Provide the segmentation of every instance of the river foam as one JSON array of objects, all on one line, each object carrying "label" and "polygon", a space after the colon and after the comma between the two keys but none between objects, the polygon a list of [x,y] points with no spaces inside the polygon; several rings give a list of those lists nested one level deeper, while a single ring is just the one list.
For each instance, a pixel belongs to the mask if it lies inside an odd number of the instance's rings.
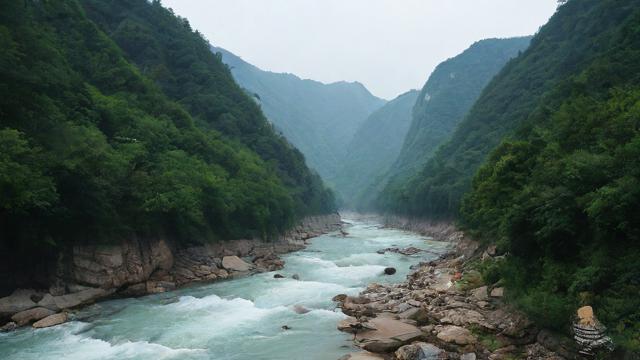
[{"label": "river foam", "polygon": [[[337,331],[336,322],[345,317],[330,299],[340,293],[355,295],[371,282],[400,282],[409,273],[411,265],[434,257],[433,253],[422,253],[412,258],[393,253],[378,254],[378,250],[393,246],[400,247],[414,246],[441,253],[446,247],[411,233],[383,228],[375,224],[368,224],[352,221],[346,238],[336,233],[315,238],[307,249],[284,256],[287,265],[279,273],[286,278],[275,279],[272,272],[251,277],[185,288],[175,292],[138,298],[107,301],[81,311],[76,317],[85,321],[74,321],[54,328],[38,330],[24,329],[8,334],[0,334],[0,358],[14,360],[77,359],[101,360],[114,359],[156,360],[161,359],[270,360],[282,359],[299,359],[318,360],[335,359],[353,350],[349,335]],[[397,267],[396,275],[385,276],[382,271],[388,266]],[[298,305],[309,311],[301,314],[295,311]],[[300,280],[292,279],[295,273]]]}]

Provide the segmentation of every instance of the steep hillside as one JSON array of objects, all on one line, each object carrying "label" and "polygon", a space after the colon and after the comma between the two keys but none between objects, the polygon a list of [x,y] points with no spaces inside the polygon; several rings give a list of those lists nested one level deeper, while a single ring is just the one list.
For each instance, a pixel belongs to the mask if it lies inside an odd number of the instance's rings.
[{"label": "steep hillside", "polygon": [[227,67],[210,50],[210,46],[197,32],[193,32],[187,20],[177,17],[154,1],[150,3],[144,0],[82,0],[88,16],[100,26],[102,30],[114,40],[125,53],[126,57],[136,65],[144,75],[151,79],[173,100],[184,106],[201,126],[218,130],[230,138],[240,141],[258,154],[266,162],[275,168],[280,178],[289,189],[293,199],[296,214],[306,215],[330,211],[333,207],[333,195],[324,189],[319,177],[308,169],[302,154],[274,131],[255,102],[237,86]]},{"label": "steep hillside", "polygon": [[[533,41],[531,50],[512,64],[492,85],[452,142],[439,155],[440,160],[459,166],[461,157],[490,145],[479,146],[480,141],[499,142],[497,135],[511,133],[510,137],[494,150],[475,176],[471,192],[463,199],[462,223],[487,241],[497,241],[501,252],[509,252],[508,260],[486,268],[485,275],[494,279],[501,278],[508,285],[510,297],[542,324],[565,331],[577,306],[591,305],[614,337],[617,346],[637,355],[640,351],[640,164],[640,10],[640,0],[571,0],[563,6]],[[633,358],[616,353],[611,359]],[[463,147],[458,152],[450,151],[453,146]],[[490,119],[501,119],[500,123],[486,122]],[[509,131],[519,125],[515,133]]]},{"label": "steep hillside", "polygon": [[371,186],[376,182],[375,180],[385,175],[389,168],[398,156],[412,119],[411,114],[419,92],[414,90],[401,95],[386,104],[368,117],[355,134],[347,149],[341,168],[333,182],[346,208],[355,208],[363,197],[367,199],[372,195]]},{"label": "steep hillside", "polygon": [[[157,2],[140,1],[117,1],[137,14],[123,19],[114,38],[139,39],[137,59],[152,54],[177,62],[167,65],[131,64],[117,45],[89,19],[78,1],[28,2],[3,2],[0,6],[0,124],[0,250],[4,277],[19,269],[44,275],[59,250],[77,243],[108,243],[125,238],[168,237],[178,242],[198,242],[245,237],[269,237],[286,229],[305,212],[333,211],[332,195],[321,187],[320,180],[305,167],[303,157],[273,132],[255,104],[235,84],[225,67],[209,52],[207,43]],[[160,27],[170,38],[155,39],[156,33],[133,26],[143,20]],[[94,8],[117,9],[116,2],[93,0],[84,2]],[[179,65],[189,70],[178,76]],[[159,87],[142,73],[150,74]],[[2,278],[1,284],[10,284],[10,279]]]},{"label": "steep hillside", "polygon": [[[541,96],[567,78],[577,74],[590,64],[598,54],[608,51],[613,37],[620,24],[629,14],[627,6],[612,7],[607,0],[597,7],[593,1],[570,1],[533,39],[530,46],[521,56],[507,64],[485,89],[466,117],[453,134],[450,140],[446,142],[418,173],[383,202],[383,206],[390,211],[432,217],[453,217],[458,214],[461,198],[471,187],[471,179],[490,152],[507,136],[511,135],[538,107],[543,109],[549,100]],[[603,15],[601,20],[596,20],[597,14]]]},{"label": "steep hillside", "polygon": [[342,82],[326,84],[311,80],[303,80],[294,75],[264,71],[244,61],[237,56],[221,48],[212,48],[213,52],[221,53],[222,61],[230,66],[233,76],[239,84],[256,98],[268,118],[282,134],[304,154],[310,166],[318,171],[324,179],[331,181],[336,175],[346,151],[348,145],[357,130],[370,114],[382,106],[386,102],[374,96],[361,84]]},{"label": "steep hillside", "polygon": [[378,201],[386,206],[400,200],[395,198],[410,176],[414,175],[433,155],[440,145],[448,139],[487,85],[506,63],[528,47],[531,37],[520,37],[505,39],[490,39],[478,41],[462,53],[441,63],[430,76],[419,95],[413,111],[413,120],[401,151],[386,177],[382,178],[378,187],[384,189]]}]

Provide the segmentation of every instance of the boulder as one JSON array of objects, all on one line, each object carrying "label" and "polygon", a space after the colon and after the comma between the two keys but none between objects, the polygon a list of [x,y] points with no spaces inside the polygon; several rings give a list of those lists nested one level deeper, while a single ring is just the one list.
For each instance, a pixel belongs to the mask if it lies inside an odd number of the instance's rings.
[{"label": "boulder", "polygon": [[339,331],[351,333],[358,331],[361,326],[358,320],[354,317],[348,317],[338,322],[337,328]]},{"label": "boulder", "polygon": [[42,298],[37,304],[39,307],[43,307],[48,309],[51,310],[56,311],[60,310],[56,304],[55,305],[54,297],[50,294],[45,294]]},{"label": "boulder", "polygon": [[423,334],[417,327],[385,316],[381,316],[370,320],[367,324],[368,328],[363,331],[356,334],[356,338],[365,350],[376,353],[385,353],[392,352],[404,345],[421,338]]},{"label": "boulder", "polygon": [[225,269],[238,272],[245,272],[251,270],[251,265],[241,259],[237,256],[225,256],[222,260],[222,265]]},{"label": "boulder", "polygon": [[422,342],[418,342],[410,345],[405,345],[399,348],[395,353],[396,359],[399,360],[439,360],[448,359],[445,351],[437,347],[432,344]]},{"label": "boulder", "polygon": [[30,297],[38,292],[30,289],[16,289],[11,295],[6,297],[0,298],[0,318],[5,318],[10,316],[14,314],[25,310],[36,307],[38,305]]},{"label": "boulder", "polygon": [[28,324],[44,318],[48,316],[52,315],[56,312],[43,307],[37,307],[31,309],[25,310],[15,314],[10,319],[18,325],[16,326],[24,326]]},{"label": "boulder", "polygon": [[462,355],[461,354],[460,360],[476,360],[477,358],[475,353],[466,353]]},{"label": "boulder", "polygon": [[470,291],[471,292],[471,296],[477,301],[486,301],[489,299],[487,286],[483,286]]},{"label": "boulder", "polygon": [[462,345],[473,344],[477,342],[477,338],[467,329],[459,326],[451,325],[449,326],[445,326],[437,333],[437,338],[447,343],[453,343],[458,345]]},{"label": "boulder", "polygon": [[396,273],[396,269],[392,267],[388,267],[384,269],[384,274],[387,275],[392,275]]},{"label": "boulder", "polygon": [[101,288],[91,288],[86,290],[76,293],[59,296],[54,296],[53,299],[55,304],[59,309],[63,309],[72,308],[80,305],[87,304],[93,302],[98,299],[105,297],[113,293],[115,289],[110,290],[106,290]]},{"label": "boulder", "polygon": [[66,313],[57,313],[59,314],[54,314],[46,317],[34,323],[33,326],[35,328],[42,328],[49,327],[57,325],[64,323],[68,320],[68,317]]},{"label": "boulder", "polygon": [[280,274],[274,274],[273,278],[282,279],[280,278],[284,278],[286,277]]},{"label": "boulder", "polygon": [[300,278],[298,274],[293,274],[292,277],[293,278],[291,279],[300,280]]},{"label": "boulder", "polygon": [[491,297],[496,297],[500,298],[504,296],[504,288],[502,287],[498,287],[491,290]]}]

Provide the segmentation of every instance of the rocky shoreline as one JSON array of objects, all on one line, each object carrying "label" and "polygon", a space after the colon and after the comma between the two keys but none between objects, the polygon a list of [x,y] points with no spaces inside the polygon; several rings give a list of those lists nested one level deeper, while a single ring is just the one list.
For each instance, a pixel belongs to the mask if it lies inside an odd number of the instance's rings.
[{"label": "rocky shoreline", "polygon": [[537,328],[525,315],[511,307],[503,301],[504,289],[496,284],[483,284],[480,275],[472,265],[480,259],[484,261],[499,261],[494,248],[482,249],[478,243],[467,237],[450,224],[413,221],[396,217],[385,219],[387,225],[417,232],[455,244],[452,251],[442,258],[418,265],[403,283],[390,285],[370,284],[358,297],[340,295],[333,298],[349,317],[338,324],[339,330],[354,334],[353,343],[364,351],[345,355],[341,360],[393,359],[402,360],[452,359],[469,360],[480,359],[497,360],[526,359],[531,360],[556,360],[576,358],[575,344],[566,338]]},{"label": "rocky shoreline", "polygon": [[341,220],[338,214],[308,217],[298,225],[274,241],[268,242],[256,239],[228,241],[194,247],[180,248],[164,239],[142,241],[137,239],[125,241],[118,245],[98,246],[76,246],[61,254],[48,289],[17,289],[8,296],[0,298],[0,331],[9,331],[22,326],[31,325],[36,328],[56,325],[68,321],[68,311],[111,297],[132,297],[169,291],[185,285],[200,282],[210,282],[281,269],[285,265],[278,255],[303,249],[308,239],[341,229]]}]

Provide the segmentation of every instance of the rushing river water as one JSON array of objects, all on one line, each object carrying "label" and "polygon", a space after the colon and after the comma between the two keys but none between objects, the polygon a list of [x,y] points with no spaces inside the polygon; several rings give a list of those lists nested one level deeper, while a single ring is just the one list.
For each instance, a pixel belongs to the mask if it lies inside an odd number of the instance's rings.
[{"label": "rushing river water", "polygon": [[[316,237],[305,250],[285,255],[286,267],[278,272],[288,278],[274,279],[274,273],[266,273],[235,280],[191,287],[168,293],[133,299],[124,299],[102,302],[84,309],[76,314],[75,320],[57,327],[35,330],[27,328],[6,334],[0,334],[0,358],[21,360],[68,359],[194,359],[249,360],[284,359],[333,360],[353,350],[350,335],[337,331],[336,324],[344,316],[331,300],[334,295],[343,293],[355,295],[371,282],[401,282],[410,271],[410,266],[424,260],[432,259],[446,250],[446,244],[432,241],[413,233],[381,228],[376,224],[350,221],[347,238],[332,234]],[[430,251],[411,256],[405,256],[394,253],[378,254],[377,250],[389,247],[403,247],[413,246]],[[388,265],[398,269],[396,275],[384,276],[383,271]],[[301,315],[292,310],[296,304],[312,311]],[[299,275],[300,281],[290,278],[294,273]],[[287,325],[291,329],[283,330],[282,325]]]}]

